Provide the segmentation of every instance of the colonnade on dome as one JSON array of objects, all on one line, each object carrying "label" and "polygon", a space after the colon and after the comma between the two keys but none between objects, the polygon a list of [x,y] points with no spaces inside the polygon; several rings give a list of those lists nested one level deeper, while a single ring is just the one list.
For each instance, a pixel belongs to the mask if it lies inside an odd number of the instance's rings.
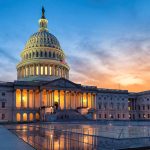
[{"label": "colonnade on dome", "polygon": [[64,78],[68,79],[69,77],[69,70],[65,68],[67,67],[57,65],[53,65],[41,64],[30,64],[32,65],[27,65],[20,67],[17,71],[17,75],[19,80],[20,79],[27,77],[38,76],[52,76]]}]

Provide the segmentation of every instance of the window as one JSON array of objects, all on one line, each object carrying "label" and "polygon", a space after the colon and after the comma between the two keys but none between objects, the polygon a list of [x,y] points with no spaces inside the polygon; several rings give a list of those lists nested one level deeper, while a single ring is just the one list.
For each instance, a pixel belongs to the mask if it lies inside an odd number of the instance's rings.
[{"label": "window", "polygon": [[104,118],[107,118],[107,115],[105,113]]},{"label": "window", "polygon": [[45,57],[47,57],[47,52],[45,52]]},{"label": "window", "polygon": [[2,108],[5,108],[5,102],[2,102]]},{"label": "window", "polygon": [[5,114],[2,114],[2,120],[6,119],[5,118]]},{"label": "window", "polygon": [[40,56],[43,57],[43,52],[41,50]]},{"label": "window", "polygon": [[5,92],[2,92],[2,96],[5,96]]},{"label": "window", "polygon": [[46,69],[48,69],[46,65],[45,67],[45,75],[49,74],[48,73],[48,70]]},{"label": "window", "polygon": [[41,66],[41,75],[43,75],[43,66]]},{"label": "window", "polygon": [[99,118],[101,118],[101,114],[99,114]]},{"label": "window", "polygon": [[149,109],[149,104],[147,107],[148,111]]},{"label": "window", "polygon": [[123,118],[125,118],[125,114],[123,114]]},{"label": "window", "polygon": [[118,114],[118,118],[120,118],[120,114]]},{"label": "window", "polygon": [[36,66],[36,75],[39,75],[39,66]]}]

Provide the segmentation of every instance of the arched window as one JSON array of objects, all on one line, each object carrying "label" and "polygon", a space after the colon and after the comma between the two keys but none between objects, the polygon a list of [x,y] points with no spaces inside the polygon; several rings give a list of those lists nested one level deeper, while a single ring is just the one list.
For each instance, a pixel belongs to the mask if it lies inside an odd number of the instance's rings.
[{"label": "arched window", "polygon": [[37,112],[35,116],[36,120],[40,120],[39,112],[38,114]]},{"label": "arched window", "polygon": [[32,121],[33,121],[33,113],[30,113],[29,116],[29,120]]},{"label": "arched window", "polygon": [[23,113],[23,121],[27,121],[27,113]]},{"label": "arched window", "polygon": [[28,53],[26,56],[26,59],[28,59]]},{"label": "arched window", "polygon": [[16,121],[19,122],[21,121],[21,117],[20,113],[17,113],[16,116]]}]

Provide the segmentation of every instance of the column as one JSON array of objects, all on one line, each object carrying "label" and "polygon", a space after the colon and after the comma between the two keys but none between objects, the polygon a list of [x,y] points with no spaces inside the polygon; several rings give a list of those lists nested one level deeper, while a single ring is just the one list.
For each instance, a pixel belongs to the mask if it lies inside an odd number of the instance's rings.
[{"label": "column", "polygon": [[49,77],[50,73],[50,65],[47,65],[47,74]]},{"label": "column", "polygon": [[47,106],[49,106],[49,91],[46,90],[47,98]]},{"label": "column", "polygon": [[33,65],[33,74],[35,77],[36,73],[36,65]]},{"label": "column", "polygon": [[55,90],[53,90],[52,93],[52,103],[54,107],[54,94]]},{"label": "column", "polygon": [[27,90],[27,108],[29,108],[29,92],[31,91]]},{"label": "column", "polygon": [[74,109],[76,109],[76,93],[74,91]]},{"label": "column", "polygon": [[81,93],[81,97],[82,103],[81,104],[83,108],[83,94],[85,93]]},{"label": "column", "polygon": [[58,90],[58,108],[60,108],[60,90]]},{"label": "column", "polygon": [[53,64],[52,71],[52,75],[55,76],[55,68]]},{"label": "column", "polygon": [[38,75],[41,75],[41,71],[40,64],[38,66]]},{"label": "column", "polygon": [[96,93],[94,96],[94,107],[96,110]]},{"label": "column", "polygon": [[72,108],[71,97],[71,90],[69,93],[69,97],[70,109]]},{"label": "column", "polygon": [[86,105],[88,108],[88,93],[86,93],[86,103],[87,101]]},{"label": "column", "polygon": [[64,91],[64,109],[66,109],[66,91]]},{"label": "column", "polygon": [[42,89],[40,92],[40,107],[42,107]]},{"label": "column", "polygon": [[21,89],[20,88],[21,94],[21,109],[23,106],[23,96],[22,98],[23,93],[22,95],[23,90]]},{"label": "column", "polygon": [[35,90],[31,91],[33,92],[32,96],[34,97],[32,98],[33,100],[33,108],[35,108]]},{"label": "column", "polygon": [[45,75],[45,65],[43,63],[43,75]]}]

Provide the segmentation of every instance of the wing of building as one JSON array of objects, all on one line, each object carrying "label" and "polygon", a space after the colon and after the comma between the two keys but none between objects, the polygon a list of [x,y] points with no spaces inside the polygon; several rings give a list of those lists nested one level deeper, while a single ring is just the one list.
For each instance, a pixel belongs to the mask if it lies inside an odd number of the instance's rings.
[{"label": "wing of building", "polygon": [[84,86],[80,84],[77,84],[69,80],[69,67],[66,61],[65,54],[61,47],[59,42],[57,38],[52,34],[48,30],[48,21],[45,16],[45,11],[42,7],[42,16],[39,22],[39,30],[30,37],[21,53],[21,60],[17,66],[17,80],[13,82],[0,82],[0,121],[13,122],[24,122],[43,121],[66,120],[89,120],[98,119],[117,120],[140,119],[150,119],[150,114],[149,110],[150,106],[150,92],[134,93],[130,93],[126,90],[100,89],[94,86]]}]

